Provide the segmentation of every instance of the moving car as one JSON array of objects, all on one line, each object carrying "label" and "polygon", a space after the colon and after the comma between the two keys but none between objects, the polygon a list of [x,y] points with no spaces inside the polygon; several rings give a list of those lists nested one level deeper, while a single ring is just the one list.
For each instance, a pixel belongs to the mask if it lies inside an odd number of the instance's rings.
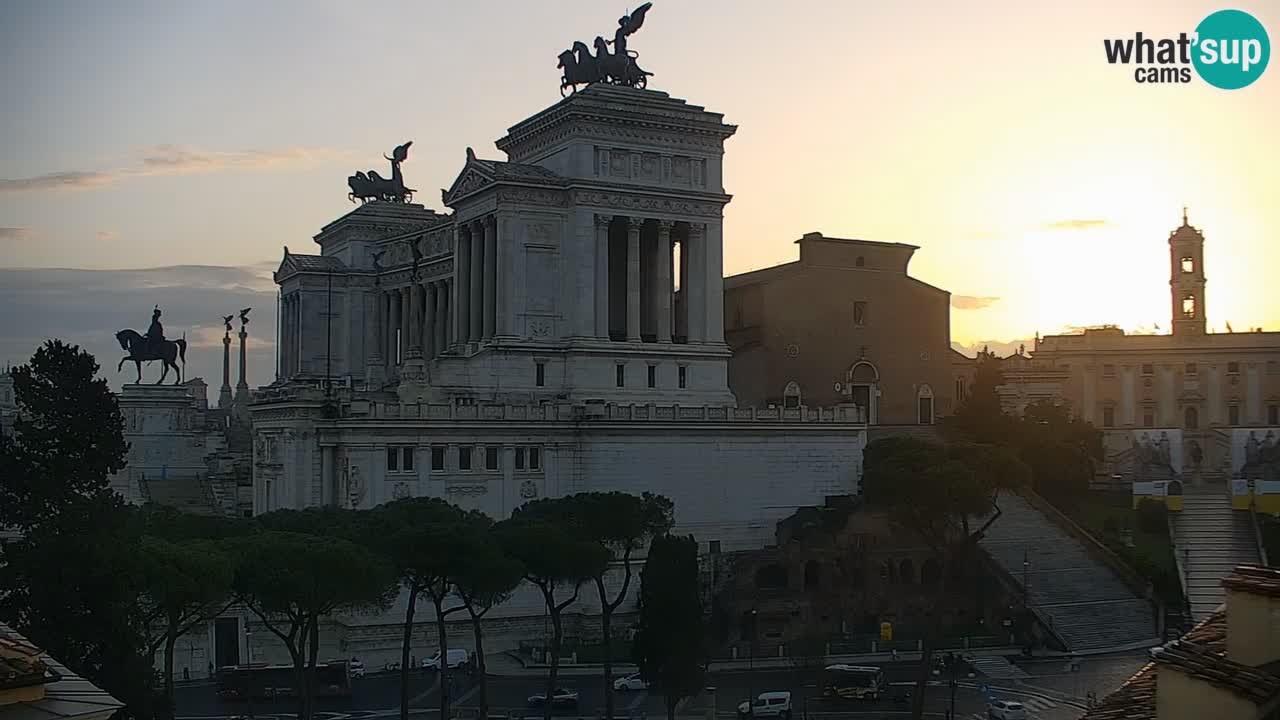
[{"label": "moving car", "polygon": [[635,673],[619,678],[614,681],[614,689],[618,691],[630,691],[647,690],[648,686],[639,673]]},{"label": "moving car", "polygon": [[[467,650],[460,648],[449,648],[447,655],[447,667],[450,669],[456,669],[461,668],[467,665],[469,661],[469,654]],[[423,660],[422,667],[429,670],[439,670],[440,666],[440,654],[437,650],[432,656]]]},{"label": "moving car", "polygon": [[1015,701],[1001,700],[992,700],[989,705],[988,710],[988,716],[993,720],[1027,720],[1027,716],[1025,708],[1021,703]]},{"label": "moving car", "polygon": [[791,693],[786,691],[761,693],[754,702],[744,701],[738,707],[738,717],[743,718],[757,718],[776,717],[782,720],[789,720],[791,716],[792,704]]},{"label": "moving car", "polygon": [[[563,688],[556,688],[552,694],[551,703],[552,707],[567,707],[576,708],[579,701],[579,694],[576,690],[572,690]],[[530,708],[543,707],[546,703],[546,697],[545,693],[538,693],[527,698],[527,703]]]},{"label": "moving car", "polygon": [[365,667],[361,661],[354,657],[347,663],[349,673],[352,678],[364,678],[366,673]]},{"label": "moving car", "polygon": [[878,700],[887,686],[881,669],[876,666],[860,666],[844,664],[836,664],[825,667],[823,672],[822,697],[827,700],[846,699],[859,699]]}]

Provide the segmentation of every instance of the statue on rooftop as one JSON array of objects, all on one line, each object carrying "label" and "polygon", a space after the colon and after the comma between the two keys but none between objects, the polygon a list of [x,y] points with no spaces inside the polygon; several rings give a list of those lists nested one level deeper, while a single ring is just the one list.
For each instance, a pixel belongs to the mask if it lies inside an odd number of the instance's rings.
[{"label": "statue on rooftop", "polygon": [[363,204],[370,201],[405,203],[411,202],[414,190],[406,187],[399,167],[407,158],[412,140],[395,148],[391,157],[383,156],[391,162],[392,174],[391,179],[385,179],[379,175],[377,171],[371,170],[367,173],[359,172],[348,178],[349,192],[349,199],[353,202],[359,201]]},{"label": "statue on rooftop", "polygon": [[[618,20],[618,27],[612,41],[605,40],[601,35],[594,39],[595,56],[591,55],[591,50],[584,42],[576,41],[571,48],[560,54],[558,68],[562,69],[561,95],[565,95],[566,87],[575,93],[579,84],[587,85],[600,82],[629,87],[644,88],[651,73],[642,70],[636,63],[638,55],[627,48],[627,37],[639,30],[652,3],[648,1]],[[610,54],[609,45],[613,45],[614,51]]]}]

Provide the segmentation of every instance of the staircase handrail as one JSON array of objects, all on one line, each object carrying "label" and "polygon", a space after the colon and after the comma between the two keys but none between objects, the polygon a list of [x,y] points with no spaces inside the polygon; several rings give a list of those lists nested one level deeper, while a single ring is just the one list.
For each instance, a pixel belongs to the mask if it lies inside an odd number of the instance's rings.
[{"label": "staircase handrail", "polygon": [[1025,609],[1029,611],[1036,619],[1044,630],[1065,650],[1070,650],[1070,646],[1053,623],[1052,616],[1031,605],[1024,585],[987,550],[979,545],[979,557],[1000,583],[1004,585],[1007,591],[1020,590],[1023,596]]},{"label": "staircase handrail", "polygon": [[1249,508],[1250,522],[1253,532],[1254,540],[1260,562],[1263,567],[1270,567],[1271,565],[1263,539],[1257,509],[1256,494],[1251,494]]},{"label": "staircase handrail", "polygon": [[1023,487],[1019,492],[1037,509],[1041,511],[1070,535],[1083,544],[1087,552],[1115,572],[1122,582],[1136,597],[1148,601],[1157,612],[1159,610],[1152,584],[1140,575],[1112,550],[1100,542],[1061,511],[1031,489]]}]

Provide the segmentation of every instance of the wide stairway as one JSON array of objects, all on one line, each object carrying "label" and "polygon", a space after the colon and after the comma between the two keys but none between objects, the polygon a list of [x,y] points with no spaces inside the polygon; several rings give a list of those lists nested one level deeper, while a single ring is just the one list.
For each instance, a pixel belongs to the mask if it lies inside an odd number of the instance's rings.
[{"label": "wide stairway", "polygon": [[1061,637],[1071,651],[1090,651],[1147,641],[1158,636],[1154,612],[1150,603],[1133,592],[1108,566],[1092,557],[1081,543],[1020,496],[1002,494],[999,503],[1003,513],[981,541],[981,546],[1020,584],[1025,584],[1028,605]]},{"label": "wide stairway", "polygon": [[162,479],[149,479],[146,484],[147,493],[149,501],[176,509],[182,512],[199,515],[214,515],[219,513],[212,505],[203,488],[195,478],[186,477]]},{"label": "wide stairway", "polygon": [[1249,512],[1232,510],[1229,498],[1224,491],[1216,490],[1203,494],[1188,494],[1184,496],[1184,507],[1181,512],[1171,513],[1176,555],[1193,620],[1198,622],[1212,613],[1226,598],[1220,581],[1237,566],[1243,564],[1258,564],[1259,558]]}]

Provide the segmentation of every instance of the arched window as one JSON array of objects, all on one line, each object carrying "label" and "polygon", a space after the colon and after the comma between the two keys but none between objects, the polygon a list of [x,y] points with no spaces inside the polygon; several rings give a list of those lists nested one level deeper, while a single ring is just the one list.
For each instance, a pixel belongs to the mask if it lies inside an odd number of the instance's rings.
[{"label": "arched window", "polygon": [[938,563],[932,558],[928,558],[922,565],[920,579],[921,584],[928,586],[936,584],[939,578],[939,570]]},{"label": "arched window", "polygon": [[899,565],[899,582],[907,584],[914,583],[915,580],[913,562],[909,559],[903,559]]},{"label": "arched window", "polygon": [[818,589],[820,582],[820,564],[815,560],[810,560],[805,564],[804,583],[806,589]]},{"label": "arched window", "polygon": [[896,582],[896,564],[891,560],[886,560],[881,563],[880,570],[880,575],[882,582],[888,583],[892,583]]},{"label": "arched window", "polygon": [[1184,412],[1185,428],[1190,429],[1198,429],[1198,412],[1197,408],[1193,406],[1188,406]]},{"label": "arched window", "polygon": [[932,425],[934,422],[934,398],[931,386],[927,384],[922,384],[917,392],[918,418],[918,424],[925,425]]},{"label": "arched window", "polygon": [[795,381],[791,381],[786,385],[783,395],[783,408],[797,408],[801,406],[801,390],[799,385]]},{"label": "arched window", "polygon": [[879,391],[878,386],[879,376],[877,368],[871,363],[864,360],[856,363],[852,366],[848,374],[850,390],[849,396],[851,401],[866,412],[867,421],[874,424],[878,418],[877,408]]},{"label": "arched window", "polygon": [[771,564],[762,567],[757,570],[755,578],[755,584],[757,588],[764,589],[785,589],[788,584],[788,576],[787,569],[783,566],[775,564]]}]

